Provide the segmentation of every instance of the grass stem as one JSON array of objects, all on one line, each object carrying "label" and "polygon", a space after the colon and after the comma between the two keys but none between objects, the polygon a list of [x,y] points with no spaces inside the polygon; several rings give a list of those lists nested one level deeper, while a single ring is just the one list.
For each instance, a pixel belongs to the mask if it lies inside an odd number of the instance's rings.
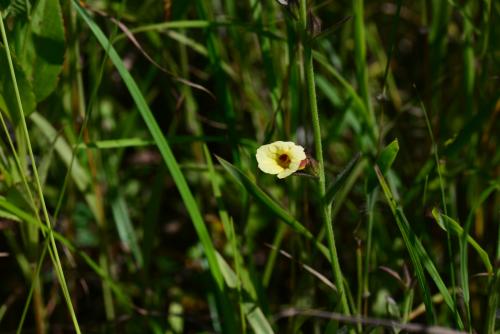
[{"label": "grass stem", "polygon": [[306,82],[306,87],[312,121],[316,158],[318,165],[318,185],[319,195],[321,199],[321,216],[323,224],[326,225],[328,245],[331,261],[333,275],[340,299],[342,311],[346,314],[350,314],[347,298],[346,294],[344,290],[343,278],[338,257],[333,228],[333,223],[331,219],[331,205],[323,200],[326,193],[326,183],[322,143],[320,124],[315,85],[315,78],[312,55],[312,50],[308,41],[307,18],[307,1],[300,1],[300,26],[303,36],[303,63]]}]

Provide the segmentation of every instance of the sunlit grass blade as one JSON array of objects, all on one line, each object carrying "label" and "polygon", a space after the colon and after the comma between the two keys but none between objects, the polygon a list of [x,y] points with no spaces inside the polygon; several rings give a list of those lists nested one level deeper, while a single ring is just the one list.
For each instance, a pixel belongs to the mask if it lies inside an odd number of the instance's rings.
[{"label": "sunlit grass blade", "polygon": [[216,283],[219,296],[223,303],[224,325],[231,329],[235,330],[235,326],[232,314],[230,314],[228,296],[223,295],[224,287],[224,280],[219,267],[215,254],[215,250],[197,204],[192,194],[169,145],[136,83],[126,68],[123,62],[102,31],[81,7],[74,1],[73,5],[79,15],[85,22],[91,30],[103,49],[108,51],[108,56],[115,66],[128,89],[162,156],[165,163],[175,183],[188,212],[206,255],[210,271]]}]

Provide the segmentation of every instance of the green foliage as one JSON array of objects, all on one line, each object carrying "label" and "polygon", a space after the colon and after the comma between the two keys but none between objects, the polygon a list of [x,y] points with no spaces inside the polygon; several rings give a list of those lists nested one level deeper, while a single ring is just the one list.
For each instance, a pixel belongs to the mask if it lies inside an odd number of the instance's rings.
[{"label": "green foliage", "polygon": [[[5,53],[5,47],[0,45],[0,65],[2,69],[0,72],[0,108],[6,112],[11,121],[17,124],[19,120],[19,110],[12,82],[7,59]],[[22,67],[18,62],[16,58],[13,58],[14,68],[16,74],[17,84],[19,88],[24,109],[28,114],[34,111],[36,106],[35,97],[32,85],[27,75]]]},{"label": "green foliage", "polygon": [[[0,288],[0,332],[50,333],[59,331],[185,333],[368,333],[426,331],[430,333],[499,332],[500,250],[499,134],[500,96],[498,89],[500,25],[500,3],[493,1],[290,1],[229,0],[217,1],[116,1],[0,0],[3,36],[0,41],[0,257],[3,284]],[[278,140],[291,141],[304,147],[307,159],[301,169],[282,180],[261,171],[254,157],[259,146]]]}]

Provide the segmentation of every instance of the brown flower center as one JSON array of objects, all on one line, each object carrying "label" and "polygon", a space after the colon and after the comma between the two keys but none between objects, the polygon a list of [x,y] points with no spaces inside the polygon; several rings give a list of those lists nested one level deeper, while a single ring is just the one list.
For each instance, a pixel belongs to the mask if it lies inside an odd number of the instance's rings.
[{"label": "brown flower center", "polygon": [[291,160],[287,153],[283,153],[285,154],[280,154],[277,161],[280,166],[284,168],[288,168],[291,162]]}]

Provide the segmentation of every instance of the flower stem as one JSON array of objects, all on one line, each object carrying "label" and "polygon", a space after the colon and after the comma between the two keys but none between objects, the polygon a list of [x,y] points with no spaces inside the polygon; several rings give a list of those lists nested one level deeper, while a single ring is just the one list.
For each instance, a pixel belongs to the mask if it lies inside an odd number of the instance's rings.
[{"label": "flower stem", "polygon": [[344,288],[342,275],[338,258],[333,229],[333,223],[331,219],[331,204],[327,203],[323,201],[326,191],[326,184],[322,146],[320,123],[317,102],[315,84],[315,77],[312,56],[312,51],[307,38],[308,33],[307,26],[307,0],[300,0],[300,27],[302,31],[303,63],[310,109],[312,119],[313,133],[315,145],[315,151],[318,164],[318,182],[319,194],[321,198],[321,215],[323,224],[326,225],[328,245],[331,261],[333,277],[339,293],[342,311],[346,314],[349,314],[349,308]]}]

